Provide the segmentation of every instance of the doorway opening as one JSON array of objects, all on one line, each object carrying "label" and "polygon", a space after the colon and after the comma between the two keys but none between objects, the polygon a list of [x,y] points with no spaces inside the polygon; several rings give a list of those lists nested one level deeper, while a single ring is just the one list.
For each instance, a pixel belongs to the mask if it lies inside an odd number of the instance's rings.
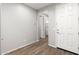
[{"label": "doorway opening", "polygon": [[44,13],[43,12],[40,16],[39,22],[41,23],[39,23],[40,27],[40,40],[43,40],[47,41],[48,44],[48,14]]}]

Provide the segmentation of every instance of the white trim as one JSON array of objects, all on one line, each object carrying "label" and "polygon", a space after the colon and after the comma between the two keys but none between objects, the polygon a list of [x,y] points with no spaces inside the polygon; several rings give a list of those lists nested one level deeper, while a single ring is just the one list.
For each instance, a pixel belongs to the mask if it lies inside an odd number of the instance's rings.
[{"label": "white trim", "polygon": [[0,54],[3,55],[4,55],[11,52],[24,47],[34,43],[40,41],[38,40],[35,41],[30,43],[22,46],[16,48],[5,52],[3,53]]},{"label": "white trim", "polygon": [[49,44],[48,45],[52,47],[57,48],[57,46]]}]

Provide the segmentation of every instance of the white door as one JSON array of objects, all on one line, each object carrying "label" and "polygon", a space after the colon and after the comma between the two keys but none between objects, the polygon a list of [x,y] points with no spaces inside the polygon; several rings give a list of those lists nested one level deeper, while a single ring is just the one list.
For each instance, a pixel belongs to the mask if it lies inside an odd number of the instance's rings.
[{"label": "white door", "polygon": [[40,33],[41,38],[45,38],[45,27],[44,20],[44,16],[40,16],[40,29],[41,35]]},{"label": "white door", "polygon": [[57,5],[56,8],[56,31],[57,39],[56,37],[57,41],[57,47],[70,51],[76,53],[78,53],[78,26],[77,28],[78,24],[78,14],[77,16],[78,5],[76,4],[60,4],[62,5]]},{"label": "white door", "polygon": [[43,17],[45,18],[45,35],[48,36],[48,17],[47,16]]}]

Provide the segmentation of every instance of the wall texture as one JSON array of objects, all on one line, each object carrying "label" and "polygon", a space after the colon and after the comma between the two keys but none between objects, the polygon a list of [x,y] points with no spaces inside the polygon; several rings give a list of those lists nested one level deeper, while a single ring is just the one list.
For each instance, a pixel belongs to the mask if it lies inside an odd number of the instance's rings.
[{"label": "wall texture", "polygon": [[37,36],[37,29],[36,31],[37,28],[36,23],[37,25],[36,20],[36,11],[33,9],[23,4],[2,4],[1,13],[1,37],[3,40],[1,42],[1,53],[4,54],[10,51],[14,50],[23,46],[26,45],[33,43],[37,41],[38,41],[36,34]]}]

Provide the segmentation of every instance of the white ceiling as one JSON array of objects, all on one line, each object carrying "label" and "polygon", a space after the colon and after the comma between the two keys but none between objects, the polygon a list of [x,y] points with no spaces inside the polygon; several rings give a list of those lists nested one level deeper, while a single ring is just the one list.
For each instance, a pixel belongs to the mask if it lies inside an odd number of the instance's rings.
[{"label": "white ceiling", "polygon": [[49,5],[53,3],[27,3],[25,4],[35,9],[39,9]]}]

